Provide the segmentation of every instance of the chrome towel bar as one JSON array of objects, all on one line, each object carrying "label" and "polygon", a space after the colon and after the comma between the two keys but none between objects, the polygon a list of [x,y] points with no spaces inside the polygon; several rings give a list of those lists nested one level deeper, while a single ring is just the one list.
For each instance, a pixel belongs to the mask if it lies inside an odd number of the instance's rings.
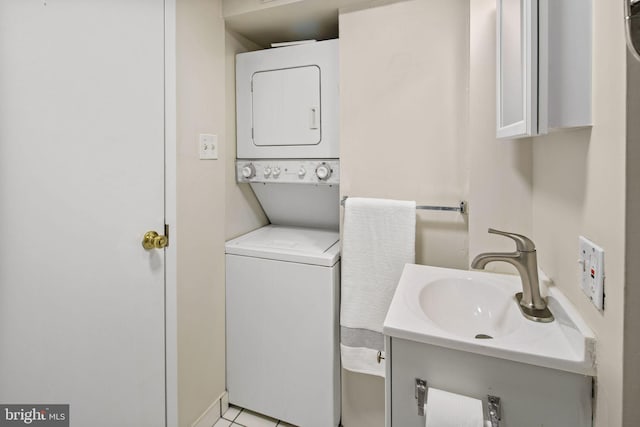
[{"label": "chrome towel bar", "polygon": [[[458,206],[446,206],[424,205],[416,205],[416,209],[424,210],[441,211],[451,211],[458,212],[461,214],[467,214],[467,205],[465,201],[461,201]],[[345,201],[349,196],[344,196],[341,200],[340,205],[343,206],[345,205]]]}]

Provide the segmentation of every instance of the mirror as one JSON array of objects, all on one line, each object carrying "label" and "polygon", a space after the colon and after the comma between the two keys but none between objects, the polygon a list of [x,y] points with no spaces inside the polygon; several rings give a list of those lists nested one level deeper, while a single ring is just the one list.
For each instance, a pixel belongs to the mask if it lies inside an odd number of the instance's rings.
[{"label": "mirror", "polygon": [[498,138],[516,138],[525,137],[537,134],[538,126],[537,110],[538,92],[538,0],[497,0],[497,79],[496,84],[497,88],[496,134]]},{"label": "mirror", "polygon": [[499,81],[501,102],[499,112],[499,123],[502,128],[515,124],[524,120],[523,77],[525,76],[524,72],[522,34],[523,23],[522,18],[521,0],[502,0],[500,9],[501,35],[499,39],[500,63],[499,67],[500,73]]}]

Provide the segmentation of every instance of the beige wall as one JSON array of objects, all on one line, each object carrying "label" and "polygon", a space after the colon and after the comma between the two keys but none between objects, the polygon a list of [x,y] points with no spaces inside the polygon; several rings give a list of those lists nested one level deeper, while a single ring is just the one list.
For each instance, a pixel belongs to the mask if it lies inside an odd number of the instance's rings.
[{"label": "beige wall", "polygon": [[[224,29],[219,0],[178,0],[177,5],[177,191],[177,227],[180,237],[178,252],[178,377],[179,427],[188,427],[225,391],[224,338],[224,267],[225,211],[222,204],[225,199],[225,76],[225,58]],[[213,133],[219,136],[219,160],[198,160],[197,142],[199,133]]]},{"label": "beige wall", "polygon": [[[341,124],[341,195],[415,200],[419,203],[454,205],[467,197],[468,166],[467,154],[468,13],[468,0],[445,0],[429,1],[417,0],[340,14]],[[464,217],[455,213],[418,212],[416,254],[419,263],[462,268],[467,266],[467,225]],[[343,424],[350,427],[371,427],[384,425],[384,380],[346,372],[343,376]]]},{"label": "beige wall", "polygon": [[[469,104],[470,113],[469,132],[469,159],[470,169],[469,192],[469,261],[479,253],[489,251],[512,251],[515,247],[510,239],[488,234],[486,230],[490,227],[531,236],[532,226],[532,152],[531,139],[512,140],[496,139],[496,40],[495,0],[472,0],[470,4],[470,81]],[[517,273],[513,267],[505,263],[492,263],[487,266],[487,270]]]},{"label": "beige wall", "polygon": [[[626,142],[625,131],[626,64],[622,2],[594,0],[593,87],[593,128],[555,133],[534,140],[533,237],[537,245],[540,265],[578,309],[598,337],[597,356],[598,369],[597,388],[596,427],[622,426],[622,372],[625,264],[625,156]],[[606,307],[604,314],[595,309],[579,288],[576,262],[578,235],[584,235],[605,249]]]},{"label": "beige wall", "polygon": [[227,29],[225,37],[226,55],[226,152],[225,165],[226,169],[225,228],[225,236],[227,240],[231,239],[267,224],[268,221],[260,205],[248,184],[238,184],[236,180],[235,165],[236,154],[235,69],[235,57],[237,53],[260,49],[257,45],[238,34]]},{"label": "beige wall", "polygon": [[[628,53],[627,60],[627,133],[626,178],[627,182],[626,193],[626,266],[634,266],[640,258],[640,184],[640,128],[640,67],[640,63]],[[640,363],[640,270],[626,267],[625,310],[624,364],[624,426],[636,426],[640,417]]]},{"label": "beige wall", "polygon": [[[340,25],[341,191],[342,195],[408,199],[424,204],[456,205],[467,197],[468,168],[466,158],[467,149],[468,5],[464,0],[421,1],[417,0],[341,14]],[[455,213],[438,213],[422,211],[418,213],[417,258],[420,263],[465,267],[467,260],[467,225],[463,216]]]},{"label": "beige wall", "polygon": [[[460,200],[469,200],[469,220],[452,213],[418,212],[417,263],[466,268],[471,257],[486,250],[511,250],[511,243],[485,233],[489,226],[532,235],[538,246],[541,267],[572,300],[600,338],[596,427],[622,425],[622,366],[625,205],[625,74],[621,11],[607,0],[594,0],[594,129],[562,132],[541,138],[513,141],[495,140],[495,0],[414,0],[340,15],[341,53],[341,191],[343,195],[413,199],[420,203],[455,204]],[[224,241],[264,224],[265,218],[249,189],[235,184],[233,53],[254,48],[239,36],[224,31],[219,1],[183,0],[178,2],[178,227],[180,231],[178,301],[180,426],[189,426],[224,390]],[[384,425],[383,379],[348,373],[343,375],[343,423],[350,427]],[[599,243],[606,250],[607,310],[599,314],[578,290],[575,263],[578,237],[581,233]],[[219,161],[197,161],[196,141],[198,133],[217,133],[221,142]]]},{"label": "beige wall", "polygon": [[[540,266],[571,299],[599,337],[598,358],[598,401],[596,411],[596,426],[622,426],[622,384],[625,188],[625,65],[621,10],[605,0],[594,0],[594,129],[558,132],[545,137],[510,141],[495,139],[495,0],[475,0],[470,3],[468,126],[468,140],[463,134],[450,145],[433,143],[443,138],[425,138],[424,126],[437,133],[449,119],[458,118],[461,130],[466,127],[460,110],[430,110],[421,90],[429,91],[432,99],[441,100],[443,84],[436,89],[427,86],[429,69],[416,56],[428,51],[427,29],[439,28],[426,21],[424,8],[434,7],[433,3],[413,1],[386,7],[342,14],[340,18],[341,44],[342,194],[438,201],[458,193],[469,200],[468,257],[462,267],[480,251],[513,249],[510,241],[486,234],[488,226],[532,235],[538,246]],[[601,315],[578,289],[576,271],[577,237],[584,234],[606,248],[607,310]],[[382,394],[375,395],[375,380],[348,373],[344,378],[343,417],[346,425],[382,425],[380,419],[365,418],[378,407],[364,409],[373,401],[382,402]],[[454,253],[461,243],[455,233],[442,234],[442,245],[450,252],[441,257],[433,256],[428,247],[421,249],[418,262],[429,264],[460,266]],[[436,129],[429,127],[425,121],[428,116],[438,118]],[[421,239],[423,245],[438,241],[438,237],[428,235]],[[449,167],[464,172],[454,178],[446,172]],[[437,232],[429,231],[436,223],[419,230],[418,234]],[[385,165],[386,172],[380,174],[374,166]],[[437,64],[446,67],[448,62],[441,58]],[[457,46],[458,53],[465,52],[466,46]],[[443,122],[439,114],[448,111]],[[450,22],[440,13],[441,22]],[[413,27],[414,18],[422,24]],[[510,270],[497,264],[493,268]]]},{"label": "beige wall", "polygon": [[[537,244],[539,265],[573,302],[598,336],[598,399],[596,411],[596,427],[621,426],[622,378],[622,335],[624,272],[625,123],[624,116],[625,80],[622,3],[613,8],[608,0],[594,0],[594,73],[593,78],[594,127],[590,129],[557,132],[548,136],[514,141],[495,140],[495,0],[476,0],[471,2],[470,129],[471,176],[470,185],[469,258],[487,250],[507,250],[512,248],[512,243],[485,233],[488,226],[521,232],[532,237]],[[599,313],[579,290],[577,279],[577,240],[579,235],[584,235],[604,247],[606,253],[607,309],[604,314]]]}]

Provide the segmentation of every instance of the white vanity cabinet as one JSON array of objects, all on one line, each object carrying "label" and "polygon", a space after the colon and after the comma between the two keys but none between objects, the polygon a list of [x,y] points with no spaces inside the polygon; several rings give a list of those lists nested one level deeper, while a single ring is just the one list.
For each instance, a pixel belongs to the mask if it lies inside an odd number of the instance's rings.
[{"label": "white vanity cabinet", "polygon": [[483,400],[484,417],[487,421],[487,395],[501,398],[501,414],[500,427],[584,427],[592,425],[592,377],[580,374],[542,367],[398,338],[386,337],[387,370],[386,385],[386,427],[425,427],[425,417],[418,415],[417,401],[415,397],[415,383],[417,378],[427,381],[427,386]]},{"label": "white vanity cabinet", "polygon": [[[426,382],[426,403],[431,388],[483,400],[484,420],[489,420],[487,408],[488,395],[500,399],[502,415],[498,427],[587,427],[592,425],[592,379],[596,374],[596,337],[567,298],[540,273],[540,290],[556,320],[546,323],[534,322],[522,315],[515,294],[523,289],[520,277],[486,272],[451,269],[430,266],[406,264],[383,325],[385,335],[387,427],[412,427],[425,426],[425,416],[420,416],[416,391],[416,379]],[[455,423],[459,422],[456,403],[453,399],[452,408],[435,407],[443,416]]]},{"label": "white vanity cabinet", "polygon": [[497,0],[496,22],[497,26],[496,122],[498,138],[519,138],[545,134],[551,129],[591,126],[592,0]]}]

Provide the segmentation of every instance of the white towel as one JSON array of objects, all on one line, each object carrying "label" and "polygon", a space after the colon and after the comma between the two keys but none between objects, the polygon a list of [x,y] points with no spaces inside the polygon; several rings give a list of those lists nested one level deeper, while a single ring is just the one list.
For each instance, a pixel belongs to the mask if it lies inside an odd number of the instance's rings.
[{"label": "white towel", "polygon": [[385,371],[384,361],[377,363],[377,351],[384,351],[384,339],[382,333],[383,323],[405,263],[415,263],[415,202],[359,198],[348,198],[345,202],[345,207],[342,246],[341,315],[340,314],[342,366],[347,370],[384,377]]},{"label": "white towel", "polygon": [[482,402],[481,400],[432,388],[428,388],[427,401],[425,408],[425,427],[484,427]]}]

